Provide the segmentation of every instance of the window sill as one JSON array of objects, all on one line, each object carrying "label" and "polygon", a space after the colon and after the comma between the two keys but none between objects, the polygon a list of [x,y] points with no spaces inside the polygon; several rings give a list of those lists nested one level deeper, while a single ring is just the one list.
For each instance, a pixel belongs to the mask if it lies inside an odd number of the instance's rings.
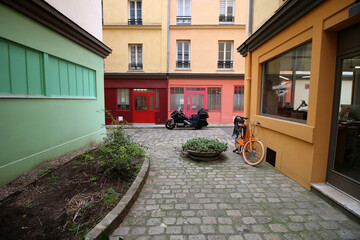
[{"label": "window sill", "polygon": [[269,115],[257,115],[250,120],[255,121],[259,121],[260,125],[259,126],[270,130],[271,131],[275,131],[282,134],[302,140],[309,143],[313,143],[313,141],[314,127],[310,126],[307,125],[305,121],[300,122],[298,121],[294,121],[293,119],[289,119],[279,118],[275,116]]},{"label": "window sill", "polygon": [[234,25],[234,22],[219,22],[219,25]]},{"label": "window sill", "polygon": [[191,69],[190,68],[186,69],[188,68],[178,68],[174,70],[177,71],[191,71]]},{"label": "window sill", "polygon": [[144,70],[129,70],[126,72],[144,72]]},{"label": "window sill", "polygon": [[235,70],[231,68],[232,69],[217,69],[217,71],[221,71],[221,72],[225,71],[232,72]]}]

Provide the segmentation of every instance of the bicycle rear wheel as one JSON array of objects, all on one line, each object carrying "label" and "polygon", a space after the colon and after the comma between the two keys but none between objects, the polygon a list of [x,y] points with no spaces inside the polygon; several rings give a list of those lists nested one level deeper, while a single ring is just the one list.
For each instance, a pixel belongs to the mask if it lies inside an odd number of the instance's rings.
[{"label": "bicycle rear wheel", "polygon": [[243,155],[245,162],[249,164],[250,165],[257,165],[261,163],[263,161],[265,153],[264,147],[262,143],[258,140],[253,140],[246,142],[246,144],[244,146]]}]

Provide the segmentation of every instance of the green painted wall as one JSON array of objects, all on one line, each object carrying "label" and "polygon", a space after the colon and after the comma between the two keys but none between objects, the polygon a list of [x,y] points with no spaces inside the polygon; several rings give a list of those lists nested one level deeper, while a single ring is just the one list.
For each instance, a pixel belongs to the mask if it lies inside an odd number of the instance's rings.
[{"label": "green painted wall", "polygon": [[[100,141],[105,137],[104,118],[104,107],[103,58],[82,47],[57,33],[52,31],[32,20],[5,6],[0,3],[0,37],[27,47],[84,67],[95,71],[96,85],[96,98],[83,99],[59,98],[48,97],[42,98],[32,98],[32,95],[9,98],[0,97],[0,184],[4,184],[20,174],[30,170],[45,161],[51,160],[66,153],[91,143]],[[0,85],[4,83],[5,79],[4,75],[0,72]]]}]

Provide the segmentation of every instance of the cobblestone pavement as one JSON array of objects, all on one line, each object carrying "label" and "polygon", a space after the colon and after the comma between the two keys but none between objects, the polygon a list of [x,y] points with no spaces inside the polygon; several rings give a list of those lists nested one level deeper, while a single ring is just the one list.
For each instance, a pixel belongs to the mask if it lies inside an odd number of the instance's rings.
[{"label": "cobblestone pavement", "polygon": [[[232,146],[233,138],[229,135],[229,131],[218,128],[210,128],[201,130],[181,130],[149,129],[127,130],[134,140],[149,147],[147,152],[151,159],[151,168],[148,180],[138,199],[122,223],[113,233],[110,239],[129,239],[214,240],[232,240],[243,239],[247,240],[304,239],[360,239],[360,225],[307,190],[281,173],[264,163],[256,167],[248,166],[240,156],[232,152]],[[180,155],[181,145],[187,140],[196,137],[216,138],[230,144],[222,160],[210,163],[195,162]]]}]

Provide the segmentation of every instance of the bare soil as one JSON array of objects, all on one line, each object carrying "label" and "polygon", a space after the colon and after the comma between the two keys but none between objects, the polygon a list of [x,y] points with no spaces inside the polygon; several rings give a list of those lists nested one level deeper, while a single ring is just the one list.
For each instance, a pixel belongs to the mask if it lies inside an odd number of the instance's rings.
[{"label": "bare soil", "polygon": [[[116,205],[118,201],[109,203],[110,200],[114,200],[114,195],[108,194],[108,189],[113,188],[118,194],[118,199],[121,199],[131,185],[137,172],[136,168],[133,169],[134,176],[105,175],[101,170],[97,158],[90,160],[81,155],[57,167],[48,167],[37,173],[37,179],[4,197],[0,203],[0,239],[13,240],[20,239],[35,240],[48,239],[80,239],[86,232],[90,230]],[[135,164],[141,164],[144,159],[134,159]],[[0,191],[7,191],[7,188],[1,188]]]}]

